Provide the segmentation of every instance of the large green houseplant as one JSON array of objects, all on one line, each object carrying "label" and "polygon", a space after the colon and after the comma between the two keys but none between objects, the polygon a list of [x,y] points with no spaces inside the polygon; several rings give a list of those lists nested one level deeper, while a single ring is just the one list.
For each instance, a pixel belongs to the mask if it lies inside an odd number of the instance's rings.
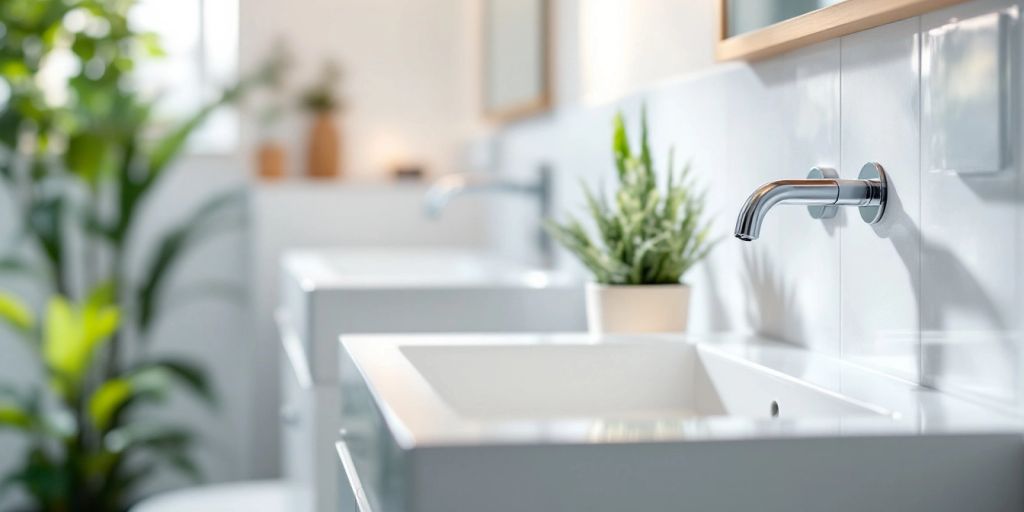
[{"label": "large green houseplant", "polygon": [[638,152],[632,149],[622,113],[615,116],[612,146],[618,184],[613,200],[582,185],[587,208],[597,235],[592,236],[582,222],[570,215],[566,223],[550,223],[549,228],[555,238],[587,267],[595,280],[587,286],[588,323],[592,332],[660,332],[685,330],[690,288],[682,283],[686,273],[708,255],[714,244],[710,237],[710,223],[704,216],[705,201],[703,193],[695,189],[688,164],[677,171],[671,149],[668,156],[664,188],[659,189],[654,160],[649,146],[647,121],[645,110],[642,117]]},{"label": "large green houseplant", "polygon": [[[160,405],[177,386],[211,403],[213,394],[203,369],[191,360],[159,358],[147,349],[174,264],[189,247],[221,226],[242,195],[235,191],[217,196],[160,236],[154,247],[140,247],[135,237],[140,213],[197,127],[219,106],[236,101],[249,89],[276,77],[281,67],[276,60],[236,84],[193,115],[166,128],[155,120],[154,99],[142,97],[131,85],[131,73],[138,59],[160,57],[161,51],[155,35],[135,31],[127,18],[135,0],[6,0],[0,3],[0,89],[8,93],[0,96],[0,180],[3,196],[18,214],[16,237],[0,247],[0,283],[30,277],[48,298],[41,301],[0,289],[0,328],[22,339],[35,357],[43,377],[37,382],[0,383],[0,429],[20,434],[28,447],[13,471],[0,477],[0,496],[17,490],[26,510],[102,512],[127,510],[157,466],[172,467],[193,478],[200,476],[190,449],[195,437],[186,425],[166,425],[139,413],[140,408]],[[56,86],[66,97],[55,101],[44,86],[47,65],[57,56],[77,62],[77,69]],[[145,255],[142,271],[129,273],[127,260],[138,251]]]}]

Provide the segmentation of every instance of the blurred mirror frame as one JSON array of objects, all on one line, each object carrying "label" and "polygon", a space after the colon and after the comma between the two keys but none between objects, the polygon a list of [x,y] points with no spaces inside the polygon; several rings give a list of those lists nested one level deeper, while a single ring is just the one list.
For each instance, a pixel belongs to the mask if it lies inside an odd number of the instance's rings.
[{"label": "blurred mirror frame", "polygon": [[759,9],[774,4],[783,6],[788,0],[716,0],[718,9],[718,40],[716,44],[716,57],[719,61],[734,60],[754,60],[772,56],[798,48],[911,17],[966,1],[964,0],[819,0],[817,4],[825,6],[774,23],[768,22],[761,28],[734,34],[732,28],[735,24],[735,14],[743,6],[756,5]]},{"label": "blurred mirror frame", "polygon": [[552,0],[481,0],[480,34],[481,46],[481,98],[484,117],[489,120],[501,123],[514,121],[549,111],[552,105],[552,43],[553,39]]}]

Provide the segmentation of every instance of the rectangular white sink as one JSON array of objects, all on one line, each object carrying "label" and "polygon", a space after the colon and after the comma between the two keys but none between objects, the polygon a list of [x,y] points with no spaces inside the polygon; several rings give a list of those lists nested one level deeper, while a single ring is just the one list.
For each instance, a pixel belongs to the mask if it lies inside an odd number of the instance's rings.
[{"label": "rectangular white sink", "polygon": [[345,388],[339,449],[358,502],[372,512],[513,511],[789,511],[793,510],[1018,511],[1024,504],[1024,449],[1019,419],[797,348],[755,339],[701,343],[671,336],[596,340],[584,335],[481,336],[477,335],[387,336],[343,337],[342,365],[359,372],[363,379]]},{"label": "rectangular white sink", "polygon": [[292,331],[298,345],[289,353],[306,360],[313,382],[327,384],[337,382],[337,336],[342,333],[521,332],[578,332],[586,329],[582,282],[566,275],[547,271],[492,256],[479,251],[449,248],[382,248],[378,249],[315,249],[290,251],[283,260],[281,317],[286,329]]},{"label": "rectangular white sink", "polygon": [[866,416],[888,414],[884,409],[869,406],[739,362],[710,353],[699,353],[694,344],[652,343],[529,345],[412,345],[399,347],[400,352],[444,404],[459,417],[482,421],[509,420],[552,420],[568,418],[602,418],[638,421],[681,420],[703,417],[732,417],[767,418],[784,413],[786,418]]}]

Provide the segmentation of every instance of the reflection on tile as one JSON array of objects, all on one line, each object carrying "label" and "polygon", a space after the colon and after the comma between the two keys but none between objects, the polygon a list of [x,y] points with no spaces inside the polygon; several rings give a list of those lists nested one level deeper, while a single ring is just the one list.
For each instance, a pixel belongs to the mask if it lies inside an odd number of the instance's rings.
[{"label": "reflection on tile", "polygon": [[[991,110],[991,86],[976,85],[977,80],[1012,76],[1006,87],[1019,88],[1019,61],[998,61],[994,63],[984,60],[971,65],[977,70],[952,76],[925,74],[922,78],[924,86],[959,91],[956,98],[946,98],[946,108],[970,119],[968,128],[959,128],[964,154],[957,154],[957,144],[945,151],[927,150],[922,153],[922,363],[923,379],[930,385],[1004,405],[1020,404],[1020,305],[1021,235],[1010,226],[1019,222],[1022,198],[1018,158],[994,159],[991,136],[1004,130],[1013,137],[1018,127],[1006,124],[1002,112],[1018,112],[1019,105]],[[989,46],[1006,37],[1015,37],[1014,47],[1020,47],[1017,6],[1004,2],[970,3],[922,17],[922,34],[968,33],[952,42],[926,38],[922,49],[924,61],[949,53],[951,44],[964,45],[965,60],[978,61],[970,55],[973,46]],[[938,140],[951,131],[949,113],[924,110],[922,118],[922,132]]]},{"label": "reflection on tile", "polygon": [[839,214],[847,220],[841,236],[841,324],[843,356],[876,369],[914,380],[919,376],[918,306],[919,276],[919,147],[918,19],[909,19],[845,37],[841,41],[842,50],[841,107],[842,159],[841,176],[854,178],[865,161],[878,161],[888,173],[890,188],[885,217],[875,225],[864,224],[855,210],[845,209]]},{"label": "reflection on tile", "polygon": [[997,172],[1003,167],[1006,148],[1005,139],[1009,117],[1009,85],[1005,79],[1009,61],[1008,38],[1017,20],[1017,6],[964,19],[941,16],[936,26],[922,26],[922,139],[926,170],[945,170],[961,174]]}]

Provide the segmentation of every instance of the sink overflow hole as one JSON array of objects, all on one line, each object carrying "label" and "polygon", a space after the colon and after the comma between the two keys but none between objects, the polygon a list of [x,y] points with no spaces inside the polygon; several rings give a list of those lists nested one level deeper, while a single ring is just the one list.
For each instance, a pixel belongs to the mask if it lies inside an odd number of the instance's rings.
[{"label": "sink overflow hole", "polygon": [[780,412],[779,406],[778,402],[773,400],[770,405],[770,415],[774,418],[779,416]]}]

